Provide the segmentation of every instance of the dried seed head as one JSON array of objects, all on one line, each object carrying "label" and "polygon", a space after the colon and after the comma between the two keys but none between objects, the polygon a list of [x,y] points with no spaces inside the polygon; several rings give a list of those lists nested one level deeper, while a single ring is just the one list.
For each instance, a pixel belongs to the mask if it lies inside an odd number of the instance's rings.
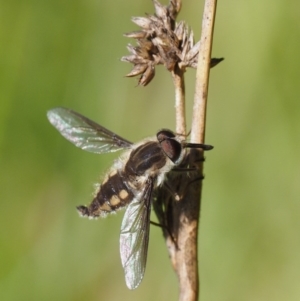
[{"label": "dried seed head", "polygon": [[140,78],[138,84],[144,86],[146,86],[153,78],[155,74],[155,69],[153,65],[154,64],[149,64],[147,68]]},{"label": "dried seed head", "polygon": [[136,64],[132,70],[130,70],[132,71],[125,76],[130,77],[132,77],[138,75],[139,75],[145,72],[148,66],[146,65],[148,64]]},{"label": "dried seed head", "polygon": [[182,41],[183,40],[184,28],[184,22],[182,21],[180,21],[177,25],[174,31],[175,35],[179,38],[178,39]]},{"label": "dried seed head", "polygon": [[133,32],[124,34],[125,37],[137,39],[141,39],[146,37],[146,32],[142,31],[135,31]]},{"label": "dried seed head", "polygon": [[133,63],[134,66],[131,72],[126,75],[130,77],[142,74],[139,80],[139,85],[146,86],[153,78],[155,74],[155,66],[162,63],[171,73],[177,67],[184,71],[188,67],[196,68],[197,64],[199,48],[199,41],[195,46],[193,32],[189,30],[188,26],[182,21],[175,24],[175,20],[181,8],[181,0],[170,0],[169,6],[164,6],[157,0],[153,0],[155,11],[155,15],[146,15],[146,17],[133,17],[132,21],[139,26],[141,30],[125,34],[126,37],[133,38],[137,40],[137,46],[128,45],[127,48],[131,55],[122,57],[122,61]]},{"label": "dried seed head", "polygon": [[153,2],[155,10],[155,15],[159,18],[165,18],[163,17],[167,15],[167,8],[161,4],[156,0],[153,0]]},{"label": "dried seed head", "polygon": [[132,17],[132,22],[139,26],[143,29],[145,30],[150,29],[151,22],[148,18],[144,17]]}]

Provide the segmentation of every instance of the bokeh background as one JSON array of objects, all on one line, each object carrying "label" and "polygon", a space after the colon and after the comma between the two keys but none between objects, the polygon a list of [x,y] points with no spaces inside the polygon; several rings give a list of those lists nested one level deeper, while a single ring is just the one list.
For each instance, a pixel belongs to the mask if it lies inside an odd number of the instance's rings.
[{"label": "bokeh background", "polygon": [[[90,203],[94,183],[98,181],[117,154],[99,156],[79,150],[62,138],[46,120],[46,111],[56,106],[66,106],[80,112],[130,140],[135,141],[154,134],[160,127],[174,128],[174,93],[170,76],[162,66],[158,68],[155,79],[147,88],[137,87],[136,79],[128,79],[123,76],[130,71],[131,65],[119,61],[121,57],[128,54],[125,46],[131,41],[123,37],[123,33],[137,29],[129,17],[153,12],[152,1],[58,0],[38,1],[2,0],[0,4],[0,255],[0,299],[5,301],[36,300],[84,301],[111,300],[174,300],[178,299],[177,280],[172,270],[160,228],[151,227],[148,263],[144,280],[137,290],[129,291],[126,287],[119,257],[119,232],[123,212],[95,222],[79,218],[74,206]],[[206,140],[216,148],[207,154],[199,245],[201,285],[201,301],[300,300],[300,100],[300,1],[240,1],[219,1],[215,29],[213,56],[225,57],[225,61],[211,71]],[[183,9],[177,20],[185,19],[199,39],[203,1],[183,1]],[[191,118],[195,70],[189,70],[186,79],[188,125]]]}]

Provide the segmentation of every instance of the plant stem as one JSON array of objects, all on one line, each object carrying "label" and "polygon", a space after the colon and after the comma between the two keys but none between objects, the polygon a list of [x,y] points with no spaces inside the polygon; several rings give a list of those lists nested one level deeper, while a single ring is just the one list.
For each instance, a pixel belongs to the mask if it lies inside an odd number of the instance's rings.
[{"label": "plant stem", "polygon": [[[179,226],[176,226],[177,236],[177,247],[172,260],[173,264],[178,276],[180,293],[179,301],[194,301],[198,300],[200,287],[198,261],[198,232],[201,204],[202,181],[198,180],[192,184],[186,183],[187,187],[186,192],[181,201],[173,207],[173,218],[179,218]],[[204,143],[205,134],[206,111],[209,80],[211,54],[214,24],[217,0],[206,0],[204,9],[197,69],[193,111],[193,116],[191,130],[191,143]],[[193,149],[190,151],[189,164],[195,164],[199,158],[203,158],[203,151]],[[199,160],[198,168],[199,168],[198,174],[194,177],[203,178],[203,162]],[[183,177],[181,182],[186,182]],[[182,187],[182,183],[177,185]],[[180,128],[181,124],[176,126]]]},{"label": "plant stem", "polygon": [[[203,12],[201,36],[196,75],[196,79],[194,99],[193,114],[191,130],[191,143],[204,143],[205,137],[206,113],[209,81],[211,54],[212,50],[213,34],[216,11],[217,4],[217,0],[205,0],[204,12]],[[200,288],[200,280],[198,274],[199,273],[197,253],[198,253],[198,230],[200,218],[202,185],[202,181],[198,181],[198,185],[193,185],[195,190],[191,190],[190,198],[189,202],[194,202],[194,206],[190,206],[199,212],[198,213],[197,219],[190,223],[193,228],[190,234],[191,238],[192,236],[191,245],[187,247],[191,249],[190,253],[195,254],[194,262],[197,269],[197,298],[195,301],[198,299]],[[196,158],[198,157],[204,158],[203,151],[199,151],[192,149],[190,153],[190,158],[191,162],[196,162]],[[203,161],[199,161],[198,167],[200,177],[203,177]]]},{"label": "plant stem", "polygon": [[178,68],[178,65],[175,70],[172,72],[172,76],[175,90],[175,111],[176,129],[176,133],[178,134],[185,135],[186,133],[186,126],[185,105],[185,91],[184,76],[184,72]]},{"label": "plant stem", "polygon": [[200,46],[198,58],[198,62],[196,76],[196,81],[194,98],[193,115],[191,130],[191,142],[196,143],[204,143],[205,135],[205,131],[206,113],[209,79],[210,67],[211,53],[213,37],[214,24],[217,4],[217,0],[206,0],[204,10],[202,22],[202,29],[201,33]]},{"label": "plant stem", "polygon": [[[197,165],[196,171],[190,172],[188,177],[186,173],[171,173],[169,181],[172,183],[172,188],[180,197],[180,201],[174,201],[174,194],[168,189],[158,189],[156,200],[153,205],[161,224],[167,226],[163,230],[171,261],[174,269],[178,277],[179,285],[179,301],[197,301],[199,296],[198,251],[198,228],[200,215],[203,167],[203,163],[200,158],[203,158],[203,151],[195,149],[191,149],[185,161],[180,167],[187,169]],[[206,114],[206,108],[208,89],[212,41],[213,29],[217,0],[206,0],[205,5],[202,24],[202,29],[198,62],[192,124],[191,131],[191,143],[204,143]],[[185,106],[184,72],[177,67],[172,74],[175,91],[176,133],[186,135]]]}]

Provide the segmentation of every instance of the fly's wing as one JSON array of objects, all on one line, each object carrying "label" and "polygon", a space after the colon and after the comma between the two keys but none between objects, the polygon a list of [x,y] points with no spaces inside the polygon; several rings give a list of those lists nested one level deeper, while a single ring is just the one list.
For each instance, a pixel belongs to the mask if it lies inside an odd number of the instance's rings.
[{"label": "fly's wing", "polygon": [[134,289],[138,287],[144,275],[147,257],[148,246],[149,238],[150,216],[151,202],[153,186],[153,179],[149,179],[146,187],[140,197],[135,198],[128,206],[127,208],[122,222],[120,240],[120,252],[122,265],[125,273],[125,278],[128,289]]},{"label": "fly's wing", "polygon": [[69,109],[59,107],[48,111],[47,116],[51,124],[68,140],[78,147],[84,150],[95,153],[104,153],[116,151],[125,148],[131,148],[132,143],[110,131],[98,124],[76,112]]}]

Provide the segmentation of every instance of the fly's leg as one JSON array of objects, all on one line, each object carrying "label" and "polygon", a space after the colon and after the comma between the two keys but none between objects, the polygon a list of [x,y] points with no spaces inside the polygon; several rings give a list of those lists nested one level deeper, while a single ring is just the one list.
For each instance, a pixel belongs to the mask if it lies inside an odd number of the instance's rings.
[{"label": "fly's leg", "polygon": [[150,224],[154,225],[155,226],[159,227],[166,230],[172,241],[175,245],[178,250],[178,247],[177,242],[175,238],[172,234],[169,228],[165,225],[151,221],[150,220]]}]

